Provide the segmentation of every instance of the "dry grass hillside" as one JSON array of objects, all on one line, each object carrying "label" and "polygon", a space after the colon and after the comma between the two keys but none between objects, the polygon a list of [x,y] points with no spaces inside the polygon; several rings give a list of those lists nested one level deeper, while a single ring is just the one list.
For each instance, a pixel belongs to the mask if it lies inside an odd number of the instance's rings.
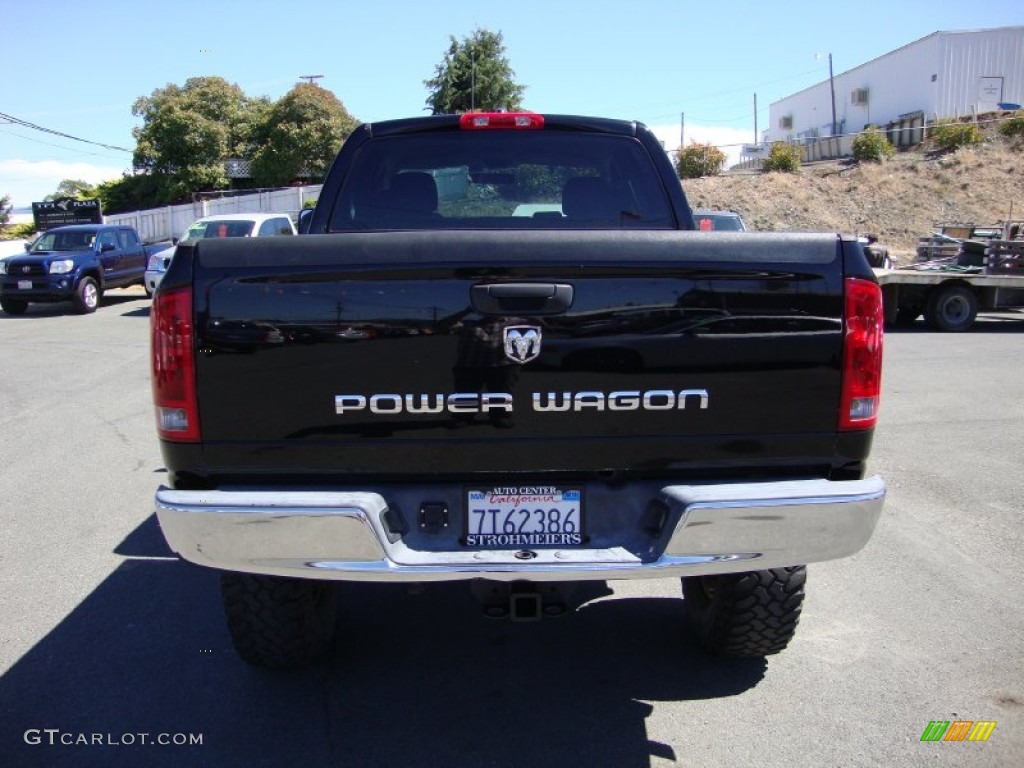
[{"label": "dry grass hillside", "polygon": [[982,145],[944,154],[917,150],[900,153],[884,163],[829,162],[804,166],[798,174],[731,172],[718,176],[683,181],[684,188],[693,207],[730,209],[740,212],[751,229],[766,231],[832,231],[861,234],[875,233],[900,262],[911,260],[918,237],[930,235],[936,222],[949,221],[990,224],[1011,218],[1024,219],[1024,142],[991,137]]}]

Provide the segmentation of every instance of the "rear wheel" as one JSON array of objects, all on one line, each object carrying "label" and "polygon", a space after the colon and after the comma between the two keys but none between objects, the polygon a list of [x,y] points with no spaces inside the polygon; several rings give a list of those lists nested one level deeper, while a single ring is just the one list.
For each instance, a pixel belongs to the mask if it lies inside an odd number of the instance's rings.
[{"label": "rear wheel", "polygon": [[91,313],[96,311],[100,301],[100,289],[95,279],[91,277],[83,277],[80,282],[76,290],[74,299],[75,305],[80,313]]},{"label": "rear wheel", "polygon": [[274,668],[288,668],[306,665],[323,657],[330,648],[336,626],[336,593],[332,582],[226,572],[221,575],[222,599],[229,629],[236,651],[243,660],[253,665]]},{"label": "rear wheel", "polygon": [[28,302],[24,300],[7,298],[0,299],[0,307],[9,315],[22,315],[27,311]]},{"label": "rear wheel", "polygon": [[971,289],[963,285],[951,285],[935,289],[929,297],[925,317],[930,326],[940,331],[957,332],[967,330],[975,321],[978,309],[978,299]]},{"label": "rear wheel", "polygon": [[701,647],[711,654],[735,657],[759,657],[780,652],[794,636],[801,612],[806,578],[806,565],[758,571],[682,578],[683,593],[691,626]]}]

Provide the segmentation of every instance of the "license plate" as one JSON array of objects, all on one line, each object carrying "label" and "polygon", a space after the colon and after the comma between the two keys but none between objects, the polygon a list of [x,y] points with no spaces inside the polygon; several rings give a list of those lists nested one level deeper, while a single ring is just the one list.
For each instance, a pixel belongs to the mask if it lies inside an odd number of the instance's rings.
[{"label": "license plate", "polygon": [[18,280],[18,288],[21,290],[31,290],[33,286],[32,280]]},{"label": "license plate", "polygon": [[581,489],[544,486],[518,486],[467,490],[463,542],[467,547],[500,549],[578,546],[586,541],[583,525],[583,495]]}]

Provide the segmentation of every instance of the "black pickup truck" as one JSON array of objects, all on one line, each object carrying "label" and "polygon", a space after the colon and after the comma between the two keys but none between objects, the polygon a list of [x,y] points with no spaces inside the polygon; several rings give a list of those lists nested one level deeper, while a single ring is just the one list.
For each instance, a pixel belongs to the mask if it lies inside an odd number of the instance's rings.
[{"label": "black pickup truck", "polygon": [[105,290],[142,284],[148,255],[134,228],[120,225],[84,224],[57,227],[43,232],[27,249],[27,253],[0,261],[0,306],[9,315],[23,315],[30,303],[72,301],[80,313],[92,313],[98,308]]},{"label": "black pickup truck", "polygon": [[188,561],[222,570],[222,597],[235,647],[247,662],[268,666],[300,665],[325,653],[332,643],[337,580],[400,582],[469,581],[488,614],[527,620],[569,611],[574,584],[590,580],[678,577],[698,643],[713,653],[756,657],[780,651],[794,634],[804,594],[805,564],[854,554],[867,543],[882,509],[885,483],[865,471],[879,405],[882,331],[881,294],[858,241],[835,235],[694,232],[693,218],[665,151],[642,124],[591,118],[498,112],[364,124],[344,143],[302,237],[196,243],[180,249],[156,295],[151,319],[153,392],[168,484],[156,491],[156,514],[170,546]]}]

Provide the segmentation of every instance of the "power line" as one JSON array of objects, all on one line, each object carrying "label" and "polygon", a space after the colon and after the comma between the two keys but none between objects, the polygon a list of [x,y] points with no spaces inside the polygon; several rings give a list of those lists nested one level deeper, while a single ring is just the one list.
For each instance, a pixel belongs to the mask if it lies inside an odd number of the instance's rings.
[{"label": "power line", "polygon": [[[785,76],[774,80],[762,82],[723,91],[708,92],[694,96],[687,96],[682,99],[688,105],[696,102],[712,100],[724,96],[729,96],[739,93],[750,93],[768,86],[803,77],[821,71],[821,66],[817,68],[803,72]],[[661,101],[640,105],[635,105],[633,109],[656,109],[663,106],[667,107],[675,102],[669,101]],[[675,112],[655,116],[656,118],[667,117]],[[724,108],[729,108],[728,103]]]},{"label": "power line", "polygon": [[707,124],[726,124],[750,119],[752,113],[748,111],[747,113],[727,118],[707,118],[698,116],[691,118],[694,123]]},{"label": "power line", "polygon": [[72,140],[93,145],[102,147],[106,149],[132,153],[132,150],[117,146],[106,144],[85,139],[38,125],[4,113],[0,112],[0,119],[6,120],[9,124],[13,124]]},{"label": "power line", "polygon": [[9,125],[11,123],[0,123],[0,133],[4,133],[8,135],[14,136],[23,140],[56,148],[68,152],[72,152],[77,156],[86,156],[106,158],[116,157],[108,153],[99,153],[73,149],[69,147],[37,139],[8,130],[3,130],[3,126]]}]

